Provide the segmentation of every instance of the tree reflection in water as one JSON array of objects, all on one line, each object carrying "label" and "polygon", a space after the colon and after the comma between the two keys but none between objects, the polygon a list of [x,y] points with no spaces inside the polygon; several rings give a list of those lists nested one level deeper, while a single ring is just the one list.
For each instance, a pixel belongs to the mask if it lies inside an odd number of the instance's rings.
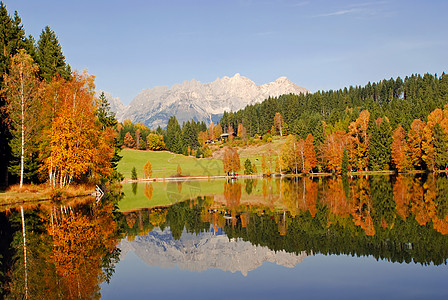
[{"label": "tree reflection in water", "polygon": [[[119,257],[118,242],[124,235],[129,240],[145,235],[157,227],[162,230],[169,228],[174,239],[180,239],[184,231],[195,234],[221,230],[231,239],[241,239],[273,250],[299,254],[344,254],[358,256],[370,256],[395,262],[427,264],[446,264],[448,257],[448,180],[446,176],[431,176],[390,176],[316,178],[307,177],[283,180],[273,178],[266,180],[254,179],[241,182],[223,182],[223,187],[219,194],[197,197],[165,207],[157,207],[121,213],[115,210],[120,195],[116,194],[98,204],[86,199],[64,204],[44,204],[33,207],[24,207],[26,242],[26,278],[25,273],[23,236],[20,209],[11,209],[0,214],[1,256],[0,274],[2,283],[2,297],[7,298],[24,298],[28,287],[28,298],[100,298],[99,284],[110,280]],[[154,202],[152,183],[145,186],[145,199],[150,203]],[[176,184],[170,191],[179,196],[181,187]],[[197,192],[197,185],[187,185],[191,189]]]},{"label": "tree reflection in water", "polygon": [[108,199],[104,199],[96,205],[90,197],[86,199],[77,199],[63,205],[51,203],[43,204],[32,207],[25,207],[26,255],[22,249],[24,245],[22,235],[20,216],[20,209],[11,209],[5,213],[5,221],[10,224],[10,231],[1,233],[11,236],[10,252],[2,245],[3,258],[1,267],[4,271],[2,281],[2,294],[5,298],[58,299],[101,298],[99,284],[104,281],[108,282],[114,271],[114,266],[119,258],[119,250],[117,246],[120,239],[117,229],[114,211],[119,195],[111,193]]},{"label": "tree reflection in water", "polygon": [[[184,231],[198,234],[212,229],[216,231],[222,229],[229,238],[239,238],[257,245],[266,246],[273,250],[285,250],[292,253],[300,253],[347,254],[359,256],[369,255],[390,261],[440,264],[446,263],[448,256],[448,206],[446,194],[441,195],[448,187],[448,180],[445,176],[431,177],[422,176],[410,177],[400,176],[396,177],[376,176],[353,178],[341,177],[312,179],[308,177],[288,180],[273,179],[263,180],[260,191],[252,189],[256,182],[224,182],[223,197],[219,195],[200,197],[177,203],[169,207],[161,207],[135,212],[125,212],[119,225],[128,237],[144,235],[155,227],[170,228],[174,238],[179,239]],[[125,220],[136,219],[142,216],[142,227]]]}]

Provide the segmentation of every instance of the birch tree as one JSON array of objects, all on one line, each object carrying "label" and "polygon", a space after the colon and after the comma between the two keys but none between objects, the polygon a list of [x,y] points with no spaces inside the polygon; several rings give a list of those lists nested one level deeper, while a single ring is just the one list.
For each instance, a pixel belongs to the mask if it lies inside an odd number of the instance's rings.
[{"label": "birch tree", "polygon": [[14,157],[18,158],[20,162],[11,165],[11,172],[20,176],[20,188],[23,185],[26,159],[31,152],[30,148],[33,142],[33,138],[38,123],[39,109],[39,92],[40,82],[37,76],[38,66],[28,54],[23,49],[11,58],[11,64],[10,73],[4,75],[5,89],[7,100],[7,104],[6,108],[9,116],[12,137],[10,144]]}]

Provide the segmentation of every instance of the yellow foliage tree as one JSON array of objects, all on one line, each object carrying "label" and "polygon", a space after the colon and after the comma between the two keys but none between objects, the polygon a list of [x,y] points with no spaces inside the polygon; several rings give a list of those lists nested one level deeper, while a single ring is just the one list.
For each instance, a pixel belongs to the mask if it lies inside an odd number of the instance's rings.
[{"label": "yellow foliage tree", "polygon": [[45,110],[53,115],[48,119],[52,119],[52,125],[49,129],[48,156],[43,167],[48,173],[51,186],[59,185],[61,187],[71,184],[72,180],[87,175],[96,180],[99,176],[111,174],[110,161],[114,153],[112,146],[114,136],[111,130],[101,131],[95,113],[97,104],[94,97],[94,77],[85,73],[81,74],[74,73],[70,81],[58,80],[46,95],[57,99],[50,99],[49,102],[58,104],[56,108]]},{"label": "yellow foliage tree", "polygon": [[150,178],[152,175],[152,165],[150,161],[147,161],[147,164],[146,162],[143,169],[145,178]]}]

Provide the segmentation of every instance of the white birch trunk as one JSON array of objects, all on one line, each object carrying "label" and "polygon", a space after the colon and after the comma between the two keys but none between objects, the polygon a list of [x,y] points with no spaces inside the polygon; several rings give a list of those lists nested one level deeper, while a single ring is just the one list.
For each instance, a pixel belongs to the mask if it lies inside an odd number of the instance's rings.
[{"label": "white birch trunk", "polygon": [[25,223],[23,207],[21,205],[21,209],[22,229],[23,242],[24,260],[24,269],[25,279],[24,277],[25,283],[25,299],[28,299],[28,285],[27,266],[27,257],[26,238]]},{"label": "white birch trunk", "polygon": [[24,143],[25,137],[25,106],[24,92],[23,71],[23,64],[21,64],[20,73],[21,91],[21,155],[20,176],[20,188],[22,188],[23,184],[24,164],[24,155],[25,141]]}]

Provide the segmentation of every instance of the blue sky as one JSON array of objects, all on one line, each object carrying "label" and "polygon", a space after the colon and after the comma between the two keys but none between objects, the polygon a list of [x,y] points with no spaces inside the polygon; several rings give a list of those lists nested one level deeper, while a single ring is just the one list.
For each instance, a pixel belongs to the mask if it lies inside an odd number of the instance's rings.
[{"label": "blue sky", "polygon": [[416,74],[448,72],[448,1],[422,1],[404,0],[366,1],[240,0],[213,1],[89,0],[66,1],[56,0],[6,0],[5,4],[10,14],[17,10],[27,33],[38,39],[43,28],[48,25],[58,36],[65,56],[73,71],[87,69],[89,73],[95,75],[97,88],[108,91],[127,104],[143,89],[164,85],[170,86],[188,80],[195,79],[204,82],[214,81],[217,77],[230,76],[238,73],[251,79],[257,84],[264,84],[284,75],[295,83],[312,91],[337,89],[352,85],[361,85],[386,78]]}]

